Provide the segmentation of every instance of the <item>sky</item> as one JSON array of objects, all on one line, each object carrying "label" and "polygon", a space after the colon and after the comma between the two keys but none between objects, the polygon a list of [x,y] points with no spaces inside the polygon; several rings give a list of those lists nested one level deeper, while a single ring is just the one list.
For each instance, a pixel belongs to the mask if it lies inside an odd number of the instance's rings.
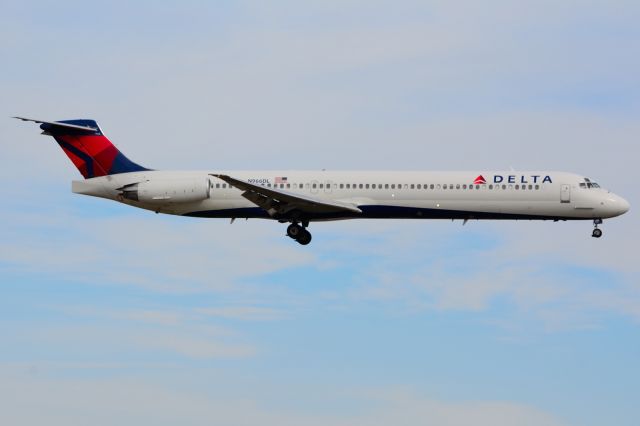
[{"label": "sky", "polygon": [[[640,3],[632,1],[312,1],[116,2],[0,1],[0,141],[2,147],[0,231],[0,423],[22,425],[138,424],[321,425],[636,425],[640,414],[640,283],[637,163],[640,152]],[[285,237],[284,225],[263,220],[235,221],[165,216],[70,192],[70,181],[82,178],[51,138],[41,136],[36,126],[9,118],[18,115],[47,120],[89,118],[97,120],[108,137],[132,160],[155,169],[466,170],[560,170],[583,174],[630,201],[632,208],[625,216],[605,221],[603,239],[591,238],[592,223],[404,221],[349,221],[312,224],[313,244],[303,247]]]}]

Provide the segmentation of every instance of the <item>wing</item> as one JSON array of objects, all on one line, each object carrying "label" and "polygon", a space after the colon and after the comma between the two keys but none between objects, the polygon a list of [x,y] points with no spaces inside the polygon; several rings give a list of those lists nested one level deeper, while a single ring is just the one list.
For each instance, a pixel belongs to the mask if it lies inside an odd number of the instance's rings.
[{"label": "wing", "polygon": [[210,175],[218,178],[243,191],[242,196],[267,211],[270,216],[286,216],[288,212],[297,211],[305,213],[331,213],[342,212],[359,213],[363,212],[356,205],[333,200],[329,201],[277,189],[269,188],[251,183],[225,175],[217,174]]}]

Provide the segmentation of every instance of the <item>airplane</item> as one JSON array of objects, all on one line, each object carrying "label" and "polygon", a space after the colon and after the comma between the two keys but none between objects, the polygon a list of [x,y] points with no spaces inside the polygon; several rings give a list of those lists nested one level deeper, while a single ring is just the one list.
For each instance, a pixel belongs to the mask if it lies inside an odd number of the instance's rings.
[{"label": "airplane", "polygon": [[467,221],[495,219],[510,220],[593,220],[592,237],[601,238],[602,230],[598,227],[603,220],[624,214],[631,207],[626,200],[602,188],[593,180],[573,173],[545,171],[463,171],[459,172],[409,171],[243,171],[231,172],[218,170],[196,171],[162,171],[146,168],[130,160],[110,142],[94,120],[84,119],[45,121],[19,117],[12,117],[40,124],[42,134],[52,136],[84,177],[71,183],[74,193],[110,199],[132,206],[160,213],[195,217],[236,219],[262,218],[275,220],[288,225],[286,235],[302,245],[310,244],[312,237],[308,229],[310,222],[349,219],[446,219]]}]

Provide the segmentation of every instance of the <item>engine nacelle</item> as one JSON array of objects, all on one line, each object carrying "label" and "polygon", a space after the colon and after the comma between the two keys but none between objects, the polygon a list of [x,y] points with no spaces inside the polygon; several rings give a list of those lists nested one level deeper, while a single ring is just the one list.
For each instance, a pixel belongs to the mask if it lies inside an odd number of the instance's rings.
[{"label": "engine nacelle", "polygon": [[122,197],[129,200],[138,201],[151,204],[186,203],[201,201],[210,197],[210,184],[209,179],[196,178],[196,179],[151,180],[130,184],[119,188]]}]

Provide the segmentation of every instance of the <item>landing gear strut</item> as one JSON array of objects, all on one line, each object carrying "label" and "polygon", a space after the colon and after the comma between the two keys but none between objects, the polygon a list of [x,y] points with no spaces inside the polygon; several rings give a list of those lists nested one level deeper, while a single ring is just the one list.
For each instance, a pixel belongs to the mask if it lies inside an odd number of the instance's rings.
[{"label": "landing gear strut", "polygon": [[592,233],[592,237],[596,238],[600,238],[601,237],[603,233],[601,229],[599,229],[597,225],[602,224],[602,219],[594,219],[593,224],[594,222],[594,229]]},{"label": "landing gear strut", "polygon": [[312,239],[310,232],[306,230],[306,227],[302,226],[297,223],[291,223],[287,228],[287,235],[291,238],[295,240],[302,245],[306,245],[310,243]]}]

